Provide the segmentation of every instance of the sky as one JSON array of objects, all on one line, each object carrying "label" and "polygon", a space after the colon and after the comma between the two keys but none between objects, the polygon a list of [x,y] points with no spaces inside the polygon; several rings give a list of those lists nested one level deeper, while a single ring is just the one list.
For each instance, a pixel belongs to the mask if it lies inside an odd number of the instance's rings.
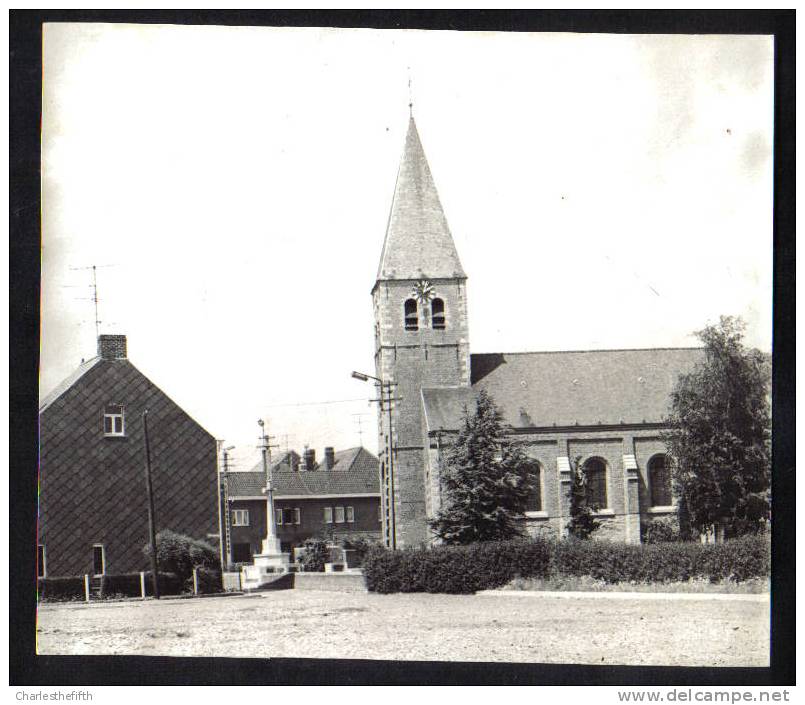
[{"label": "sky", "polygon": [[371,297],[409,115],[409,101],[467,279],[471,352],[696,346],[694,332],[728,314],[744,318],[748,345],[772,349],[772,240],[773,44],[771,37],[501,33],[395,30],[79,24],[47,24],[44,31],[42,296],[40,393],[46,393],[97,350],[91,266],[96,265],[100,333],[126,334],[130,360],[214,436],[231,446],[234,469],[249,469],[259,459],[257,418],[264,418],[278,449],[377,447],[374,387],[350,378],[350,370],[374,371]]}]

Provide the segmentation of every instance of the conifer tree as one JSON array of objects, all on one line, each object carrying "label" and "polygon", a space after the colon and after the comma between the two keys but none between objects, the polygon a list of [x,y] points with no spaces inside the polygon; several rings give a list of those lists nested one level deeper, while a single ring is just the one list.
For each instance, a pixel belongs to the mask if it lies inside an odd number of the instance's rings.
[{"label": "conifer tree", "polygon": [[581,458],[576,456],[571,467],[572,475],[572,482],[570,490],[570,520],[567,525],[568,536],[584,540],[589,539],[593,532],[598,528],[599,524],[594,518],[593,512],[599,508],[590,505],[588,501],[586,477],[580,463]]},{"label": "conifer tree", "polygon": [[429,522],[431,529],[445,544],[468,544],[473,542],[508,539],[522,535],[524,514],[532,481],[529,476],[527,459],[520,449],[507,439],[501,413],[486,391],[480,391],[473,415],[466,408],[463,424],[455,444],[447,449],[440,470],[443,503],[435,518]]}]

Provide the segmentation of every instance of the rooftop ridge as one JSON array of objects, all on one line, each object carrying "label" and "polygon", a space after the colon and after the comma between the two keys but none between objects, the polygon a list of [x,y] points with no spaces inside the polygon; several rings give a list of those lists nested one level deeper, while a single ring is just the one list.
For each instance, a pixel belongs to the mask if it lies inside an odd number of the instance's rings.
[{"label": "rooftop ridge", "polygon": [[532,351],[500,352],[475,352],[471,353],[472,356],[479,355],[541,355],[558,354],[581,353],[618,352],[638,352],[688,350],[703,350],[704,346],[665,346],[661,347],[631,348],[614,348],[592,349]]}]

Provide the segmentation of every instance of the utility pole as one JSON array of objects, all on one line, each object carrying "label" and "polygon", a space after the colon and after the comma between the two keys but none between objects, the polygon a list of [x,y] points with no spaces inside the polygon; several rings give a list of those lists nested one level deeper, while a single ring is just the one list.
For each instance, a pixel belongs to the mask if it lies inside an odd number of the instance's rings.
[{"label": "utility pole", "polygon": [[396,550],[396,529],[395,484],[395,468],[394,457],[392,415],[392,403],[394,399],[392,389],[393,382],[380,382],[381,392],[380,396],[382,409],[384,391],[387,395],[386,408],[388,416],[388,467],[390,486],[390,500],[391,546],[392,550]]},{"label": "utility pole", "polygon": [[221,449],[225,440],[217,440],[218,449],[221,453],[223,462],[223,468],[221,468],[221,463],[218,464],[218,503],[219,525],[219,549],[221,570],[224,571],[228,564],[230,536],[229,523],[228,499],[226,486],[228,471],[228,452],[235,447],[231,446]]},{"label": "utility pole", "polygon": [[[388,416],[388,431],[386,441],[386,472],[382,473],[381,478],[383,489],[381,496],[381,510],[384,522],[384,539],[389,543],[392,550],[396,550],[396,527],[395,504],[395,480],[392,406],[394,401],[400,401],[401,399],[393,395],[393,388],[397,384],[362,372],[352,371],[351,376],[361,381],[374,380],[379,389],[379,398],[369,401],[379,403],[379,421],[382,420],[382,412],[386,409]],[[387,507],[389,515],[389,522],[386,521]],[[389,479],[386,483],[386,474]]]},{"label": "utility pole", "polygon": [[151,550],[151,560],[153,579],[153,587],[155,600],[160,598],[158,580],[157,551],[154,504],[152,486],[150,456],[150,450],[148,433],[147,418],[148,410],[146,409],[142,415],[144,435],[145,461],[145,475],[148,504],[148,515],[149,535]]}]

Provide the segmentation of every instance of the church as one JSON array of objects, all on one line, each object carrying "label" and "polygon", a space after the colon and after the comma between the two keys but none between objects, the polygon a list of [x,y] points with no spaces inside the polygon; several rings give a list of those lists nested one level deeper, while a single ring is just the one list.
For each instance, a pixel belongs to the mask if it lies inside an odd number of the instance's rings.
[{"label": "church", "polygon": [[669,410],[670,396],[678,376],[690,370],[703,356],[701,348],[670,348],[471,354],[469,337],[467,278],[448,226],[414,120],[411,115],[372,297],[374,318],[376,376],[391,390],[378,413],[383,541],[393,548],[418,547],[435,541],[427,525],[442,503],[439,478],[440,457],[457,435],[466,411],[474,412],[476,394],[485,389],[501,410],[512,438],[528,456],[535,485],[526,514],[527,533],[563,536],[568,519],[572,459],[579,457],[586,476],[589,500],[596,506],[600,527],[593,537],[638,543],[648,523],[676,512],[666,454],[660,435]]}]

